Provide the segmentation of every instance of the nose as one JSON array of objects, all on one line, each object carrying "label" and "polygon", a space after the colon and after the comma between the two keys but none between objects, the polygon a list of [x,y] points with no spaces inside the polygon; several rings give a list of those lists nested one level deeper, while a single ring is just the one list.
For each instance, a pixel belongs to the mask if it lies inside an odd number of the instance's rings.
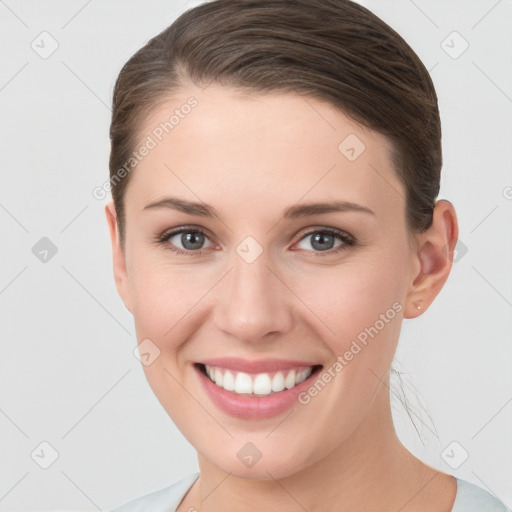
[{"label": "nose", "polygon": [[293,295],[280,275],[270,266],[270,262],[264,251],[255,261],[249,262],[245,260],[235,252],[231,269],[217,289],[218,297],[216,304],[214,316],[214,322],[219,329],[243,341],[256,343],[280,337],[292,329],[293,321],[291,306]]}]

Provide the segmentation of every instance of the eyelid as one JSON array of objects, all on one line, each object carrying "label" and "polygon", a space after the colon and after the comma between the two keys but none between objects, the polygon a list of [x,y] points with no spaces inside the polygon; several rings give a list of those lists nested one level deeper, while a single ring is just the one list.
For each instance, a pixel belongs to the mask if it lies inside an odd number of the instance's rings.
[{"label": "eyelid", "polygon": [[310,235],[317,232],[327,232],[344,236],[349,239],[355,241],[356,239],[351,234],[346,231],[342,229],[328,226],[324,225],[313,225],[303,229],[298,232],[295,236],[301,235],[299,241],[303,239],[305,236]]},{"label": "eyelid", "polygon": [[183,232],[199,232],[206,236],[210,239],[215,238],[211,232],[205,228],[199,226],[193,225],[184,225],[173,228],[167,229],[157,236],[157,239],[169,238]]}]

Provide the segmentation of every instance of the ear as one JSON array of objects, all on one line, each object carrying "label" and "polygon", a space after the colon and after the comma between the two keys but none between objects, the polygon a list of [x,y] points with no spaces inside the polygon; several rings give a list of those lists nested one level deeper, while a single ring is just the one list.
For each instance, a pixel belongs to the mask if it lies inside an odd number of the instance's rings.
[{"label": "ear", "polygon": [[132,313],[131,299],[127,273],[125,255],[120,241],[119,228],[117,222],[117,215],[113,201],[112,199],[105,205],[105,211],[111,239],[113,262],[113,271],[117,290],[127,309]]},{"label": "ear", "polygon": [[[452,268],[454,251],[458,236],[458,224],[455,209],[449,201],[439,199],[436,203],[433,213],[432,223],[429,229],[417,235],[418,250],[415,259],[415,274],[411,275],[412,282],[406,300],[404,318],[413,318],[418,316],[426,310],[440,292],[446,281]],[[417,306],[422,307],[417,310]]]}]

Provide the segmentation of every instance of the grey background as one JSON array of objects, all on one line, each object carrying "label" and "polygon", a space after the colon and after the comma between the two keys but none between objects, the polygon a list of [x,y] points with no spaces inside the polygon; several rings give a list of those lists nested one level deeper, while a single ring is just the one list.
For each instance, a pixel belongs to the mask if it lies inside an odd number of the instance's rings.
[{"label": "grey background", "polygon": [[[140,363],[133,354],[136,343],[132,318],[116,293],[112,274],[110,244],[103,210],[106,200],[97,200],[91,192],[108,178],[110,101],[114,81],[122,65],[138,48],[196,2],[166,1],[32,1],[0,0],[0,156],[1,160],[0,219],[2,246],[0,272],[0,511],[109,510],[131,499],[167,485],[198,469],[195,452],[171,421],[148,386]],[[443,128],[444,163],[440,198],[450,199],[457,210],[460,234],[455,266],[444,288],[430,309],[417,319],[404,321],[395,366],[403,372],[404,387],[422,442],[399,400],[392,400],[398,434],[408,448],[428,464],[482,486],[512,506],[512,347],[511,213],[512,205],[511,147],[512,133],[512,2],[504,0],[453,1],[371,0],[362,2],[402,34],[430,70],[438,92]],[[59,43],[55,52],[43,59],[39,53],[51,49],[52,39]]]}]

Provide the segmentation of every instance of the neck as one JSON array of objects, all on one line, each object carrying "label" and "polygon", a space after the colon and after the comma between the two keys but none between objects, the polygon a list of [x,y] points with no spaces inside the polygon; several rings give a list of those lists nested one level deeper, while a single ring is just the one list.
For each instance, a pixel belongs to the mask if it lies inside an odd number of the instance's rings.
[{"label": "neck", "polygon": [[388,389],[383,384],[375,398],[374,405],[367,416],[352,435],[324,458],[301,471],[281,479],[255,480],[240,478],[226,473],[203,457],[199,455],[200,477],[186,501],[199,510],[199,502],[201,512],[271,510],[278,504],[280,512],[295,512],[301,508],[310,512],[324,511],[357,512],[372,510],[403,512],[451,510],[456,490],[455,479],[428,466],[412,455],[402,444],[396,435],[391,414]]}]

